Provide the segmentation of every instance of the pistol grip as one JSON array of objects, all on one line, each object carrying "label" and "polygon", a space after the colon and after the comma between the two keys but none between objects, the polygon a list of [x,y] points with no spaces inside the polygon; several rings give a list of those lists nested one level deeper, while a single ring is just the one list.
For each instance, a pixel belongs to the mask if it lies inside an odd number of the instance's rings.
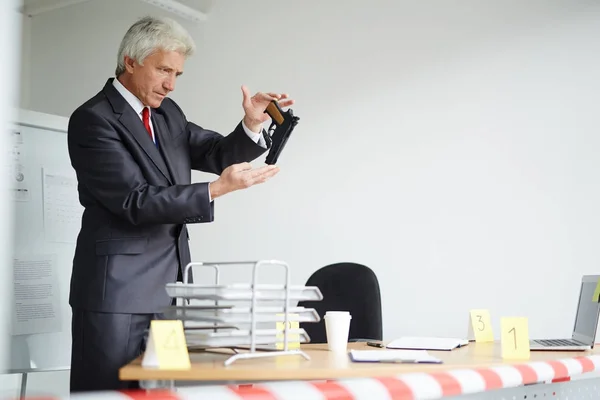
[{"label": "pistol grip", "polygon": [[271,118],[279,125],[283,124],[284,120],[284,118],[282,114],[282,110],[280,108],[278,104],[275,100],[274,100],[269,103],[269,104],[264,112],[268,113]]}]

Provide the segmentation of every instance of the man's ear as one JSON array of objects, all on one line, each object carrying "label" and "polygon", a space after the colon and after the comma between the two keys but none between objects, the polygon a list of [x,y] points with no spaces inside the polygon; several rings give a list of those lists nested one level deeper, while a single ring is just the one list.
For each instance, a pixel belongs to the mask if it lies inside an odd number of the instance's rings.
[{"label": "man's ear", "polygon": [[134,60],[128,56],[125,56],[124,59],[125,68],[127,72],[132,73],[133,73],[134,65],[136,64],[135,60]]}]

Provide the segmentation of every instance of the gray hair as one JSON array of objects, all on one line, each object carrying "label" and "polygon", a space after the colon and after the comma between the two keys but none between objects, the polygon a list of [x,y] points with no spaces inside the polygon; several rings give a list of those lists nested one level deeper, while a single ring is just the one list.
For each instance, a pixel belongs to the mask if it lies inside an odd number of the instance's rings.
[{"label": "gray hair", "polygon": [[156,50],[175,51],[182,53],[186,58],[194,53],[195,49],[195,43],[187,31],[179,24],[175,21],[171,19],[163,17],[144,17],[139,20],[130,27],[123,38],[119,47],[117,65],[115,73],[117,77],[125,71],[125,66],[124,57],[128,56],[141,65],[146,57],[150,55]]}]

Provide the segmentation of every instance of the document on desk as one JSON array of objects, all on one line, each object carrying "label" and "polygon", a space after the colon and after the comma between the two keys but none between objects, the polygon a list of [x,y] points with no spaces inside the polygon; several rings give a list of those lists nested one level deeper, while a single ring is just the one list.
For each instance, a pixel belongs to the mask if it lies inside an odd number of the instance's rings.
[{"label": "document on desk", "polygon": [[349,351],[352,362],[369,362],[392,363],[434,363],[438,364],[443,362],[441,359],[429,355],[427,351],[423,350],[354,350]]},{"label": "document on desk", "polygon": [[438,350],[447,351],[464,346],[468,345],[468,340],[464,339],[452,338],[430,337],[402,337],[391,341],[386,346],[388,349],[402,349],[425,350]]}]

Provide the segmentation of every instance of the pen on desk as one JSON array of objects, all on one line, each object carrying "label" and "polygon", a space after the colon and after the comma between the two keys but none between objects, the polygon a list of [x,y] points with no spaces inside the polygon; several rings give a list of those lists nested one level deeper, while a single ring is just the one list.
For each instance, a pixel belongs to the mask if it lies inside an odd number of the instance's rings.
[{"label": "pen on desk", "polygon": [[374,342],[367,342],[367,346],[382,348],[386,347],[383,344]]}]

